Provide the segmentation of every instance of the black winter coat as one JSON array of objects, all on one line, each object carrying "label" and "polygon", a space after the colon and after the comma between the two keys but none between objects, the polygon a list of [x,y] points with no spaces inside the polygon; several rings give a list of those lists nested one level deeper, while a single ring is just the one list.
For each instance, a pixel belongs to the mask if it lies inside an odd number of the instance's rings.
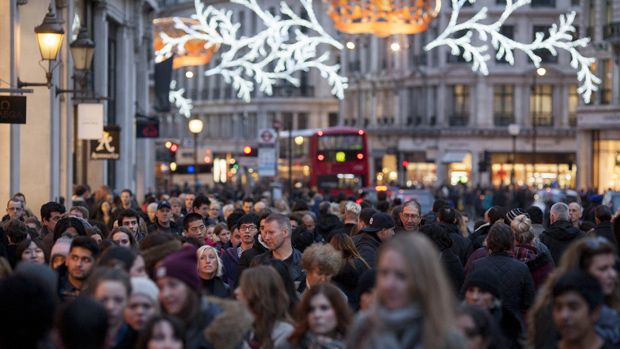
[{"label": "black winter coat", "polygon": [[533,280],[527,265],[515,259],[506,253],[495,253],[478,260],[473,263],[472,271],[483,270],[488,273],[493,274],[498,282],[497,286],[501,299],[503,305],[514,313],[519,315],[522,322],[522,316],[533,303],[535,292]]},{"label": "black winter coat", "polygon": [[459,291],[463,284],[465,276],[464,269],[462,264],[460,260],[450,249],[446,249],[440,253],[440,260],[444,267],[447,273],[447,275],[455,291],[455,295],[458,295]]},{"label": "black winter coat", "polygon": [[377,260],[377,252],[381,244],[380,240],[375,233],[363,233],[360,238],[356,245],[357,248],[361,256],[368,264],[372,268],[376,268]]},{"label": "black winter coat", "polygon": [[320,241],[329,242],[333,233],[334,232],[344,227],[344,225],[340,219],[336,216],[332,214],[326,214],[320,216],[317,220],[315,231],[315,240]]},{"label": "black winter coat", "polygon": [[465,265],[469,257],[473,251],[471,241],[460,234],[457,226],[452,224],[445,224],[441,223],[447,230],[452,241],[452,245],[450,249],[460,260],[462,265]]},{"label": "black winter coat", "polygon": [[613,232],[611,222],[602,222],[595,226],[593,230],[593,234],[598,237],[598,236],[603,237],[610,241],[613,245],[617,247],[617,241]]},{"label": "black winter coat", "polygon": [[564,251],[571,243],[577,239],[584,237],[584,233],[577,228],[574,227],[569,221],[561,220],[550,225],[548,229],[541,234],[540,241],[546,245],[549,249],[555,264],[557,266]]},{"label": "black winter coat", "polygon": [[490,229],[491,225],[487,223],[482,225],[469,236],[469,239],[472,243],[472,247],[474,251],[478,249],[483,246],[483,243]]}]

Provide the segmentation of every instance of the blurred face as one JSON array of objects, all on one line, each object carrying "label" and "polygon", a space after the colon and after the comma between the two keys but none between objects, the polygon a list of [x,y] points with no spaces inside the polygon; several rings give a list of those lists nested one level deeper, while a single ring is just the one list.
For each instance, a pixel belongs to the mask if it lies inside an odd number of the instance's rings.
[{"label": "blurred face", "polygon": [[171,204],[171,211],[172,215],[177,216],[177,217],[181,215],[181,212],[182,208],[180,203],[176,203],[176,202]]},{"label": "blurred face", "polygon": [[75,247],[71,249],[68,257],[65,261],[70,277],[82,281],[86,279],[90,273],[93,267],[95,261],[91,251],[85,248],[79,247]]},{"label": "blurred face", "polygon": [[187,229],[184,233],[188,236],[193,237],[201,241],[203,241],[206,235],[207,229],[203,221],[201,220],[196,220],[189,223]]},{"label": "blurred face", "polygon": [[277,250],[283,246],[289,237],[289,232],[285,229],[279,226],[277,221],[264,222],[264,231],[262,235],[263,240],[271,252]]},{"label": "blurred face", "polygon": [[377,233],[377,235],[381,240],[382,241],[386,241],[392,238],[395,234],[394,228],[390,228],[386,229],[383,229]]},{"label": "blurred face", "polygon": [[107,280],[106,281],[100,282],[96,288],[94,294],[94,299],[102,305],[104,306],[107,312],[110,326],[116,326],[121,323],[123,316],[123,311],[127,302],[127,289],[120,281]]},{"label": "blurred face", "polygon": [[16,219],[22,217],[24,213],[23,205],[21,201],[17,200],[14,201],[12,200],[8,202],[7,206],[6,211],[10,219]]},{"label": "blurred face", "polygon": [[310,302],[310,307],[308,315],[308,322],[310,330],[319,335],[328,335],[334,332],[337,326],[337,318],[335,310],[325,295],[321,294],[317,294]]},{"label": "blurred face", "polygon": [[246,215],[247,214],[252,212],[253,204],[252,202],[243,202],[242,207],[242,208]]},{"label": "blurred face", "polygon": [[187,210],[191,210],[192,205],[195,197],[194,194],[186,194],[185,199],[185,207]]},{"label": "blurred face", "polygon": [[53,211],[55,212],[51,212],[49,221],[48,219],[43,218],[43,225],[46,226],[46,227],[49,232],[53,232],[57,222],[61,219],[62,215],[60,212]]},{"label": "blurred face", "polygon": [[291,230],[294,231],[297,229],[298,225],[296,220],[291,219],[290,222],[291,226]]},{"label": "blurred face", "polygon": [[124,217],[122,220],[122,226],[126,227],[127,228],[134,234],[138,233],[138,226],[139,228],[138,219],[135,217]]},{"label": "blurred face", "polygon": [[311,216],[307,215],[304,215],[302,219],[302,224],[304,225],[305,229],[309,231],[309,232],[313,232],[315,228],[315,224],[314,220]]},{"label": "blurred face", "polygon": [[569,218],[571,222],[578,222],[581,218],[582,213],[581,211],[581,207],[579,204],[575,203],[571,203],[568,207],[569,207]]},{"label": "blurred face", "polygon": [[33,242],[30,242],[29,246],[24,250],[21,256],[21,260],[24,261],[28,261],[40,264],[45,264],[45,258],[43,250]]},{"label": "blurred face", "polygon": [[457,325],[461,330],[465,338],[466,342],[466,349],[487,349],[487,343],[480,334],[478,328],[477,330],[474,320],[468,315],[464,314],[457,317]]},{"label": "blurred face", "polygon": [[239,231],[241,239],[242,242],[247,245],[252,244],[254,243],[254,239],[257,232],[258,231],[254,223],[245,223],[239,226]]},{"label": "blurred face", "polygon": [[188,302],[189,294],[191,291],[186,284],[176,278],[168,277],[162,277],[157,280],[157,284],[160,290],[159,299],[161,305],[166,312],[172,315],[178,315],[183,309],[184,305]]},{"label": "blurred face", "polygon": [[408,285],[406,271],[406,264],[404,258],[398,253],[392,250],[388,250],[384,252],[379,260],[377,274],[376,285],[376,289],[379,301],[387,308],[391,310],[406,307],[411,301],[408,291]]},{"label": "blurred face", "polygon": [[162,207],[162,208],[157,210],[156,214],[158,222],[161,224],[167,224],[170,222],[171,216],[171,209],[170,209],[166,207]]},{"label": "blurred face", "polygon": [[600,254],[593,257],[587,271],[599,281],[603,290],[604,295],[611,295],[615,290],[618,284],[618,275],[615,266],[616,259],[613,254]]},{"label": "blurred face", "polygon": [[241,245],[241,234],[239,230],[240,229],[235,228],[232,233],[231,238],[231,243],[233,247],[235,247],[239,246],[240,243]]},{"label": "blurred face", "polygon": [[92,234],[90,237],[97,242],[98,245],[100,245],[102,241],[102,239],[101,235],[100,235],[96,233],[97,234]]},{"label": "blurred face", "polygon": [[231,239],[231,232],[226,229],[222,229],[218,235],[219,241],[223,243],[223,244],[227,244]]},{"label": "blurred face", "polygon": [[210,278],[214,277],[217,271],[218,264],[217,263],[217,257],[214,251],[208,248],[199,258],[198,262],[198,266],[199,274],[204,278]]},{"label": "blurred face", "polygon": [[66,257],[62,255],[55,255],[52,259],[51,264],[51,268],[54,269],[55,269],[64,264],[65,264]]},{"label": "blurred face", "polygon": [[220,209],[219,205],[217,203],[213,203],[209,206],[208,215],[209,217],[213,219],[214,219],[218,218]]},{"label": "blurred face", "polygon": [[400,214],[400,218],[406,231],[414,231],[418,229],[421,220],[421,216],[419,210],[415,207],[411,205],[406,205],[402,210]]},{"label": "blurred face", "polygon": [[152,301],[144,295],[137,293],[131,295],[125,308],[124,315],[125,322],[135,330],[139,331],[143,329],[147,321],[156,314],[156,309]]},{"label": "blurred face", "polygon": [[465,297],[465,302],[470,305],[477,305],[483,308],[487,309],[491,308],[495,299],[493,295],[489,292],[483,290],[478,287],[471,287],[466,290]]},{"label": "blurred face", "polygon": [[117,244],[122,247],[129,248],[131,248],[131,242],[129,237],[127,233],[121,232],[117,232],[112,236],[112,240]]},{"label": "blurred face", "polygon": [[105,201],[101,203],[101,211],[105,214],[109,214],[111,209],[111,206],[109,202]]},{"label": "blurred face", "polygon": [[209,214],[209,205],[205,204],[203,204],[198,207],[199,208],[194,208],[194,212],[200,214],[203,218],[207,218]]},{"label": "blurred face", "polygon": [[131,277],[147,277],[147,274],[145,269],[145,265],[144,258],[140,255],[138,255],[134,261],[134,262],[129,272],[129,273]]},{"label": "blurred face", "polygon": [[122,192],[120,196],[123,207],[124,208],[131,208],[131,206],[132,196],[127,192]]},{"label": "blurred face", "polygon": [[147,209],[147,214],[149,218],[150,221],[154,221],[154,220],[156,216],[156,210],[157,212],[156,206],[148,206]]},{"label": "blurred face", "polygon": [[173,328],[169,322],[165,321],[160,321],[155,325],[153,329],[153,333],[151,338],[147,344],[147,349],[183,349],[183,341],[179,338],[175,337]]},{"label": "blurred face", "polygon": [[82,212],[78,209],[72,209],[69,211],[69,215],[75,217],[81,218],[85,218]]},{"label": "blurred face", "polygon": [[234,291],[235,296],[237,300],[247,305],[248,303],[248,301],[240,285]]},{"label": "blurred face", "polygon": [[599,311],[590,312],[588,305],[578,292],[570,291],[562,294],[553,300],[552,314],[554,323],[561,336],[563,341],[575,342],[585,336],[594,329],[594,325],[598,319]]},{"label": "blurred face", "polygon": [[306,270],[306,280],[308,287],[312,287],[318,284],[328,282],[331,276],[320,272],[319,268],[314,268],[310,270]]}]

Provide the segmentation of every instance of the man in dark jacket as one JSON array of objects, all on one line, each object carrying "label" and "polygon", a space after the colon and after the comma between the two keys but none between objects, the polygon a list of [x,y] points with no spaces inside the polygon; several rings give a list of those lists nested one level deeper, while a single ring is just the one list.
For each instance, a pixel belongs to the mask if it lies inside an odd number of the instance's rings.
[{"label": "man in dark jacket", "polygon": [[592,232],[596,236],[600,236],[605,238],[615,245],[617,248],[617,242],[614,234],[612,230],[611,220],[612,216],[611,210],[608,206],[604,205],[599,205],[595,210],[595,221],[596,225]]},{"label": "man in dark jacket", "polygon": [[507,211],[505,208],[498,206],[493,206],[484,213],[484,217],[485,223],[477,228],[469,237],[469,238],[472,243],[473,250],[476,250],[482,247],[491,226],[497,221],[504,218]]},{"label": "man in dark jacket", "polygon": [[168,201],[162,201],[158,203],[156,214],[156,218],[155,223],[148,227],[148,233],[150,234],[155,232],[164,233],[170,233],[178,236],[182,236],[182,228],[178,226],[172,221],[171,206]]},{"label": "man in dark jacket", "polygon": [[335,215],[330,212],[331,202],[325,201],[320,204],[319,209],[320,213],[316,223],[315,232],[315,240],[324,242],[329,243],[329,242],[334,231],[342,229],[344,225],[340,219]]},{"label": "man in dark jacket", "polygon": [[456,223],[456,213],[453,208],[446,206],[438,210],[437,215],[439,222],[447,231],[452,242],[450,249],[460,260],[462,265],[464,265],[473,251],[471,241],[464,237],[460,232]]},{"label": "man in dark jacket", "polygon": [[541,235],[541,241],[549,248],[555,264],[558,265],[561,256],[565,249],[574,241],[584,236],[583,232],[573,226],[569,221],[568,206],[564,203],[559,202],[553,205],[550,210],[550,226]]},{"label": "man in dark jacket", "polygon": [[376,267],[378,249],[383,242],[388,240],[394,236],[395,222],[389,214],[378,212],[370,218],[369,225],[360,230],[361,237],[356,246],[361,256],[368,264],[372,268]]}]

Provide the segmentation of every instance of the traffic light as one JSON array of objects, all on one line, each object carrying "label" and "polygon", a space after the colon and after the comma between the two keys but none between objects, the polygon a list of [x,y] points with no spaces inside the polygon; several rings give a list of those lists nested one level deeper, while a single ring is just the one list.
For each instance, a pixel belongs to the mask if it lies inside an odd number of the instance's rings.
[{"label": "traffic light", "polygon": [[402,163],[402,168],[405,170],[407,170],[408,166],[408,162],[407,160],[403,160]]},{"label": "traffic light", "polygon": [[167,162],[171,163],[175,163],[176,161],[176,156],[178,151],[180,147],[179,144],[175,143],[171,141],[166,141],[164,145],[165,147],[168,151]]},{"label": "traffic light", "polygon": [[243,155],[249,157],[256,157],[258,152],[257,153],[257,149],[248,145],[245,145],[243,149]]}]

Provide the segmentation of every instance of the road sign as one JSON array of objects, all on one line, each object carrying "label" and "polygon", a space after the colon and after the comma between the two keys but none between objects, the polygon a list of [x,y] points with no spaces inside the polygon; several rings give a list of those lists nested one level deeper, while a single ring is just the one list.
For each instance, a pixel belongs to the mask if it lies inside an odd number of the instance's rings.
[{"label": "road sign", "polygon": [[269,129],[260,129],[258,133],[258,140],[259,144],[275,144],[275,143],[277,139],[277,134],[275,130],[273,129],[267,128]]},{"label": "road sign", "polygon": [[26,124],[26,101],[27,97],[23,96],[0,96],[0,123],[17,124]]},{"label": "road sign", "polygon": [[275,147],[271,146],[263,146],[259,148],[258,157],[258,168],[259,176],[271,177],[276,176],[276,164],[277,160],[276,155],[276,151]]}]

